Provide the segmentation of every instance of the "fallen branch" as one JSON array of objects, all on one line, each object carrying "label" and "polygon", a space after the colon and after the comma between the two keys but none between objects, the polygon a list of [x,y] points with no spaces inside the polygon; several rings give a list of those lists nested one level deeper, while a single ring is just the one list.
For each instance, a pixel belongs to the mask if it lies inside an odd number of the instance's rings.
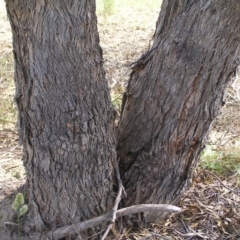
[{"label": "fallen branch", "polygon": [[[107,221],[111,221],[112,219],[112,212],[111,212],[104,215],[82,222],[63,227],[58,228],[53,231],[48,232],[47,235],[50,239],[60,239],[67,236],[76,234],[76,230],[78,232],[84,231],[90,228],[92,228]],[[142,212],[156,211],[175,212],[180,212],[183,210],[180,208],[172,205],[160,204],[139,204],[141,205],[136,205],[121,209],[116,211],[116,218],[122,217],[124,216]]]},{"label": "fallen branch", "polygon": [[120,175],[118,166],[117,164],[114,170],[115,170],[115,174],[118,185],[118,192],[114,205],[113,210],[112,217],[111,221],[103,235],[101,239],[102,240],[104,240],[107,236],[113,225],[115,223],[117,210],[123,194],[126,196],[126,193],[120,177]]}]

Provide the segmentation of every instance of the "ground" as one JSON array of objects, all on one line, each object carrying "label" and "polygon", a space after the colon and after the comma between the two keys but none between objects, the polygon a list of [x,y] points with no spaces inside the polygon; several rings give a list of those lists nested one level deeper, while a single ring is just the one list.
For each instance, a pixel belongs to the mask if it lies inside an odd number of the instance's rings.
[{"label": "ground", "polygon": [[[207,239],[211,240],[240,239],[240,194],[239,190],[240,184],[240,150],[239,143],[240,127],[239,114],[240,106],[235,83],[229,90],[227,101],[227,105],[223,108],[222,113],[215,122],[209,138],[209,143],[203,154],[201,162],[195,173],[191,187],[181,200],[180,206],[184,209],[183,213],[170,215],[168,219],[161,223],[152,225],[150,229],[134,229],[116,234],[109,239]],[[136,4],[131,0],[127,6],[126,1],[121,2],[125,6],[120,9],[117,4],[112,8],[98,7],[100,39],[104,54],[106,76],[109,82],[113,104],[119,110],[121,99],[130,71],[130,64],[135,61],[149,48],[151,37],[154,31],[159,9],[159,1],[141,1]],[[3,0],[0,0],[0,104],[0,235],[2,240],[13,239],[4,228],[4,222],[14,222],[14,211],[11,206],[17,193],[25,181],[25,175],[21,159],[21,147],[18,142],[18,136],[16,122],[16,111],[13,99],[14,95],[13,66],[11,39],[11,29],[5,13]]]}]

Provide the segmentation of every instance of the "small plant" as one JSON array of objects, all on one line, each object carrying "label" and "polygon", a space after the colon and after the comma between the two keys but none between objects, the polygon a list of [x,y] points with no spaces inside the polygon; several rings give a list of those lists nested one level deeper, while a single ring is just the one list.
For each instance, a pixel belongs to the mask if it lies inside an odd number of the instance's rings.
[{"label": "small plant", "polygon": [[239,181],[240,183],[240,152],[238,148],[224,148],[220,150],[214,149],[210,148],[212,147],[207,146],[205,150],[203,152],[201,157],[200,166],[202,169],[206,169],[218,175],[221,175],[230,176],[235,174],[238,183]]},{"label": "small plant", "polygon": [[21,177],[21,176],[20,172],[16,171],[12,173],[12,176],[16,178],[16,179],[20,179]]},{"label": "small plant", "polygon": [[122,102],[122,98],[123,94],[117,93],[111,93],[111,100],[114,107],[116,111],[120,113],[121,109]]},{"label": "small plant", "polygon": [[13,201],[12,208],[17,212],[17,216],[18,232],[18,239],[20,239],[20,217],[26,213],[28,209],[28,207],[25,203],[24,199],[24,195],[22,193],[18,193],[15,198],[14,203]]},{"label": "small plant", "polygon": [[103,0],[104,14],[105,18],[108,16],[113,14],[114,4],[114,0]]}]

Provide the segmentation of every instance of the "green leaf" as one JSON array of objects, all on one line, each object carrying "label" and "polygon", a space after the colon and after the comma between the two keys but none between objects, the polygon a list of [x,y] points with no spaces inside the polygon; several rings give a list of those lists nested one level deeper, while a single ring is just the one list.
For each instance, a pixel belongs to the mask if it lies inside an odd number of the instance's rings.
[{"label": "green leaf", "polygon": [[14,201],[12,205],[12,208],[17,211],[19,207],[18,202]]},{"label": "green leaf", "polygon": [[26,204],[22,206],[19,210],[19,214],[20,216],[24,215],[27,211],[28,210],[28,206]]},{"label": "green leaf", "polygon": [[16,196],[14,201],[12,205],[13,206],[11,207],[17,211],[19,209],[22,204],[24,204],[24,197],[22,193],[18,193]]}]

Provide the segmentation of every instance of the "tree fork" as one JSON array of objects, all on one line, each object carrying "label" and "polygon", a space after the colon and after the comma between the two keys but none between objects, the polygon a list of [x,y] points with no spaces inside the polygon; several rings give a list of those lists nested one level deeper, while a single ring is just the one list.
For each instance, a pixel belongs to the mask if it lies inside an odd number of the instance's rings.
[{"label": "tree fork", "polygon": [[[28,220],[25,225],[26,232],[43,232],[47,229],[52,229],[51,233],[59,226],[72,226],[72,230],[58,229],[61,234],[77,233],[73,229],[86,220],[101,216],[109,220],[113,219],[111,210],[113,206],[113,173],[116,160],[114,124],[113,112],[107,84],[104,73],[95,12],[95,1],[91,0],[47,0],[7,0],[7,9],[13,32],[13,44],[15,63],[16,100],[19,111],[20,136],[22,140],[24,154],[23,158],[29,189],[29,209]],[[115,211],[117,217],[127,209],[137,214],[142,203],[147,204],[176,204],[190,181],[211,123],[224,103],[224,93],[234,71],[238,64],[240,33],[240,0],[218,0],[198,1],[188,0],[174,1],[164,0],[158,21],[152,49],[147,53],[134,65],[126,93],[118,134],[118,154],[120,158],[120,173],[128,197],[123,201],[126,208]],[[164,217],[164,213],[150,211],[131,216],[131,223],[157,222]]]}]

